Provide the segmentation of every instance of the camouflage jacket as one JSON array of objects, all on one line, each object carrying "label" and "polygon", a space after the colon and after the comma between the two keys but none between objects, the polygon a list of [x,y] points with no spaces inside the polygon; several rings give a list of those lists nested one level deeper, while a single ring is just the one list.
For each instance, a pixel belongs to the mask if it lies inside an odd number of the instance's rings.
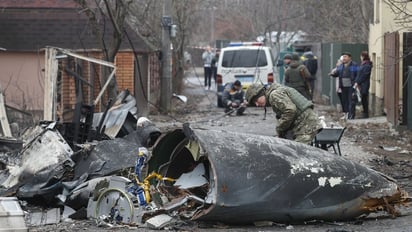
[{"label": "camouflage jacket", "polygon": [[276,115],[278,122],[276,129],[277,134],[281,137],[286,134],[287,131],[292,131],[294,135],[294,139],[299,142],[310,143],[313,139],[317,132],[321,127],[317,115],[313,110],[313,103],[306,99],[295,90],[285,86],[274,83],[266,90],[265,95],[267,100],[267,104],[271,106]]}]

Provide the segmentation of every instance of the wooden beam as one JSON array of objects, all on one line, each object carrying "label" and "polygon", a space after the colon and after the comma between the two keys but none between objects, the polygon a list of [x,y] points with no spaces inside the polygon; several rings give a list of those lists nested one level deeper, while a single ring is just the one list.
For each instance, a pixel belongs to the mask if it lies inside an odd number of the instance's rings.
[{"label": "wooden beam", "polygon": [[58,61],[56,58],[57,50],[54,48],[48,47],[45,51],[45,76],[44,99],[44,120],[49,121],[56,121],[57,119],[56,105],[57,93],[57,83]]}]

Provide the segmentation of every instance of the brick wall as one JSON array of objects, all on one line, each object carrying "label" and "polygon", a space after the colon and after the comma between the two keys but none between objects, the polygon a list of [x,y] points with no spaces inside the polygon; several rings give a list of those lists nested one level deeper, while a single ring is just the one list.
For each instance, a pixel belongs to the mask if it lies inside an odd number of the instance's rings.
[{"label": "brick wall", "polygon": [[[84,82],[82,86],[83,94],[83,103],[91,105],[98,95],[102,86],[106,83],[100,83],[100,80],[102,72],[102,66],[98,64],[78,59],[70,58],[72,59],[62,59],[60,65],[60,72],[61,78],[58,85],[58,91],[60,96],[58,98],[58,109],[60,117],[63,121],[71,121],[76,102],[76,97],[75,78],[62,70],[66,67],[70,67],[71,70],[76,69],[84,80],[93,85],[94,89]],[[134,92],[134,57],[133,52],[119,52],[116,57],[115,64],[117,68],[115,76],[118,87],[118,92],[127,89],[133,94]],[[85,54],[79,53],[77,54],[99,59],[103,59],[101,53],[94,52]],[[105,93],[100,101],[106,104],[108,100],[107,94]],[[99,103],[95,108],[95,112],[98,112],[102,110]]]},{"label": "brick wall", "polygon": [[117,68],[116,74],[116,78],[118,87],[118,90],[121,91],[125,89],[129,89],[130,93],[134,93],[134,63],[135,59],[133,53],[134,52],[119,52],[116,57],[115,64]]}]

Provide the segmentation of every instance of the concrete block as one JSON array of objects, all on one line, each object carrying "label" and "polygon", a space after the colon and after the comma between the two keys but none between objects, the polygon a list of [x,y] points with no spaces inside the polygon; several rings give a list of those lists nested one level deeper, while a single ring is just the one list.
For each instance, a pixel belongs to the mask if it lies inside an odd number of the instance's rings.
[{"label": "concrete block", "polygon": [[27,229],[24,218],[24,213],[20,206],[16,197],[0,197],[0,231],[28,231],[28,227]]},{"label": "concrete block", "polygon": [[156,216],[155,216],[146,221],[146,223],[149,228],[156,229],[160,229],[170,224],[173,220],[173,218],[166,214],[161,214]]}]

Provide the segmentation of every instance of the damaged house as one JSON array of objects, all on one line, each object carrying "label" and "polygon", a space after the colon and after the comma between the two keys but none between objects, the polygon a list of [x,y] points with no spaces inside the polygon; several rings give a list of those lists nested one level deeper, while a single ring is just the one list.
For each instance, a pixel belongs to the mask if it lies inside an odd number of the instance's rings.
[{"label": "damaged house", "polygon": [[[86,15],[74,1],[20,1],[0,0],[0,30],[2,34],[0,38],[0,86],[9,122],[20,126],[11,134],[19,140],[3,140],[9,144],[1,147],[0,167],[1,197],[16,196],[21,199],[35,199],[47,205],[53,204],[62,199],[56,196],[64,190],[68,192],[89,178],[110,174],[121,169],[134,167],[134,156],[138,151],[139,146],[150,146],[161,133],[153,125],[137,126],[137,114],[143,115],[148,113],[148,102],[156,102],[158,98],[160,62],[156,51],[152,51],[135,32],[127,28],[128,38],[123,41],[113,64],[101,60],[103,56],[98,40],[92,33],[92,24]],[[104,92],[106,83],[102,81],[103,67],[109,67],[121,92],[116,99],[109,99]],[[113,30],[111,25],[102,20],[98,26],[105,32],[104,39],[108,44]],[[96,169],[96,173],[91,172],[84,175],[80,165],[74,170],[78,160],[85,160],[83,164],[89,170],[88,165]],[[126,157],[118,156],[118,165],[114,164],[115,159],[109,156],[124,153]],[[46,120],[33,127],[34,121]],[[77,179],[77,173],[81,173],[81,178]],[[10,149],[10,143],[17,144]]]},{"label": "damaged house", "polygon": [[[102,59],[102,48],[101,41],[93,33],[93,26],[85,12],[73,1],[60,0],[56,1],[20,1],[0,0],[0,30],[2,34],[0,38],[0,85],[5,97],[6,106],[8,110],[17,109],[32,114],[36,120],[43,119],[45,80],[46,47],[56,47],[66,49],[84,56]],[[160,63],[156,52],[151,50],[135,32],[127,27],[127,38],[123,39],[118,53],[115,62],[117,68],[115,76],[119,91],[126,89],[136,98],[139,111],[143,114],[148,114],[147,102],[157,102],[159,81]],[[83,98],[87,104],[96,97],[104,83],[101,79],[103,74],[101,65],[73,58],[59,57],[59,62],[57,106],[61,113],[61,119],[71,121],[76,102],[76,79],[72,73],[67,72],[67,68],[81,76],[83,89]],[[104,32],[104,41],[108,44],[110,43],[113,29],[111,23],[105,20],[100,20],[99,29]],[[107,96],[103,96],[101,104],[108,105]],[[10,122],[14,121],[10,112]],[[27,121],[27,119],[21,119],[17,122]],[[97,111],[101,110],[100,106],[97,106]]]}]

